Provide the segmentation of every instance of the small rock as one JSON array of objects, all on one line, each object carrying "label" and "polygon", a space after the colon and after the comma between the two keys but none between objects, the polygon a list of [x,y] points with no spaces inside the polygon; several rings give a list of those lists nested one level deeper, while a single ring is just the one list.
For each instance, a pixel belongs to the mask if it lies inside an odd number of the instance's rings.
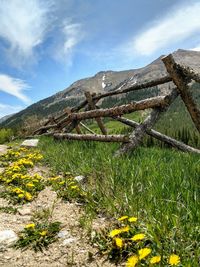
[{"label": "small rock", "polygon": [[70,237],[70,233],[68,231],[64,230],[62,231],[61,231],[57,234],[58,238],[63,238]]},{"label": "small rock", "polygon": [[64,246],[69,246],[76,241],[76,238],[71,238],[73,237],[66,239],[65,239],[62,244]]},{"label": "small rock", "polygon": [[0,145],[0,155],[6,154],[7,152],[7,150],[8,146],[4,145]]},{"label": "small rock", "polygon": [[23,141],[21,145],[22,146],[33,147],[37,147],[39,139],[29,139],[24,141]]},{"label": "small rock", "polygon": [[86,178],[85,177],[85,176],[80,175],[73,178],[78,182],[84,182]]},{"label": "small rock", "polygon": [[27,207],[25,208],[23,208],[18,210],[19,214],[23,216],[28,215],[32,214],[31,213],[31,209]]},{"label": "small rock", "polygon": [[18,236],[17,235],[14,231],[9,229],[10,230],[4,230],[0,231],[0,250],[4,250],[8,247],[12,245],[18,240]]}]

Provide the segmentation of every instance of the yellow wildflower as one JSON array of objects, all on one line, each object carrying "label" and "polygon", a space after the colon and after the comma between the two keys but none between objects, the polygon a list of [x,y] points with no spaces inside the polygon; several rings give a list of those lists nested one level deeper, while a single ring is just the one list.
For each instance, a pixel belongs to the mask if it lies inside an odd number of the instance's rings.
[{"label": "yellow wildflower", "polygon": [[126,232],[127,232],[131,229],[130,228],[129,226],[124,226],[126,227],[120,228],[121,232],[121,233]]},{"label": "yellow wildflower", "polygon": [[72,186],[69,188],[74,189],[78,189],[78,186]]},{"label": "yellow wildflower", "polygon": [[26,186],[29,187],[34,187],[34,184],[32,183],[27,183]]},{"label": "yellow wildflower", "polygon": [[138,257],[136,255],[132,255],[134,256],[129,257],[126,264],[126,267],[135,267],[138,261]]},{"label": "yellow wildflower", "polygon": [[131,240],[136,241],[143,240],[145,238],[145,234],[138,234],[134,235],[131,239]]},{"label": "yellow wildflower", "polygon": [[160,262],[161,260],[161,256],[155,256],[150,259],[150,264],[155,264]]},{"label": "yellow wildflower", "polygon": [[123,240],[120,238],[115,238],[115,243],[118,248],[122,248],[123,246]]},{"label": "yellow wildflower", "polygon": [[32,199],[32,195],[28,192],[25,192],[25,199],[29,201]]},{"label": "yellow wildflower", "polygon": [[63,181],[59,182],[60,185],[64,185],[65,183],[65,181]]},{"label": "yellow wildflower", "polygon": [[129,228],[131,227],[127,226],[122,228],[112,230],[109,234],[110,237],[113,237],[124,232],[127,232],[131,229]]},{"label": "yellow wildflower", "polygon": [[178,265],[180,262],[180,257],[179,256],[175,254],[171,254],[169,258],[169,259],[168,263],[171,265]]},{"label": "yellow wildflower", "polygon": [[113,230],[109,233],[110,238],[111,237],[113,237],[121,233],[120,229],[115,229]]},{"label": "yellow wildflower", "polygon": [[145,258],[146,257],[151,253],[151,249],[149,248],[142,248],[144,249],[140,249],[138,253],[139,253],[139,258],[140,260]]},{"label": "yellow wildflower", "polygon": [[33,223],[29,224],[28,223],[25,227],[26,229],[35,228],[35,224]]},{"label": "yellow wildflower", "polygon": [[130,222],[135,222],[139,219],[136,217],[131,217],[127,220]]},{"label": "yellow wildflower", "polygon": [[24,196],[25,195],[21,193],[19,194],[18,195],[19,198],[23,198]]},{"label": "yellow wildflower", "polygon": [[128,219],[128,216],[123,216],[119,218],[118,217],[118,221],[122,221]]},{"label": "yellow wildflower", "polygon": [[42,236],[46,236],[47,235],[47,231],[43,230],[45,231],[40,232],[41,237]]}]

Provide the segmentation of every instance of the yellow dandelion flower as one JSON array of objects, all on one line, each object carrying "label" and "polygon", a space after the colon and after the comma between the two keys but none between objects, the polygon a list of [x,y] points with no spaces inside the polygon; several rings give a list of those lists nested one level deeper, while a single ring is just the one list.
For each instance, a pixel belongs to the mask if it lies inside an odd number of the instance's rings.
[{"label": "yellow dandelion flower", "polygon": [[32,195],[28,192],[25,192],[24,196],[25,194],[25,199],[29,201],[32,199]]},{"label": "yellow dandelion flower", "polygon": [[41,237],[42,236],[46,236],[47,235],[47,231],[43,230],[45,231],[40,232]]},{"label": "yellow dandelion flower", "polygon": [[28,223],[25,227],[26,229],[35,228],[35,224],[33,223],[29,224]]},{"label": "yellow dandelion flower", "polygon": [[123,246],[123,240],[120,238],[115,238],[115,243],[118,248],[122,248]]},{"label": "yellow dandelion flower", "polygon": [[136,217],[131,217],[127,220],[130,222],[135,222],[139,219]]},{"label": "yellow dandelion flower", "polygon": [[74,189],[78,189],[78,186],[72,186],[69,188]]},{"label": "yellow dandelion flower", "polygon": [[171,265],[178,265],[180,262],[180,257],[179,256],[175,254],[171,254],[169,258],[169,259],[168,263]]},{"label": "yellow dandelion flower", "polygon": [[161,260],[161,256],[155,256],[150,259],[150,264],[156,264],[160,262]]},{"label": "yellow dandelion flower", "polygon": [[23,198],[24,196],[25,195],[21,193],[19,194],[18,195],[19,198]]},{"label": "yellow dandelion flower", "polygon": [[118,217],[118,221],[122,221],[128,219],[128,216],[123,216],[119,218]]},{"label": "yellow dandelion flower", "polygon": [[135,267],[138,262],[138,257],[136,255],[132,255],[134,256],[129,257],[126,263],[126,267]]},{"label": "yellow dandelion flower", "polygon": [[121,233],[122,232],[118,229],[113,229],[115,230],[110,231],[109,236],[112,237],[113,237]]},{"label": "yellow dandelion flower", "polygon": [[145,238],[145,234],[138,234],[134,235],[131,239],[131,240],[136,241],[143,240]]},{"label": "yellow dandelion flower", "polygon": [[149,248],[142,248],[144,249],[140,249],[138,252],[139,254],[139,258],[140,260],[145,258],[146,257],[150,254],[152,250]]},{"label": "yellow dandelion flower", "polygon": [[121,233],[126,232],[127,232],[131,229],[130,228],[129,226],[125,226],[125,227],[120,228]]},{"label": "yellow dandelion flower", "polygon": [[34,184],[32,183],[27,183],[26,186],[29,187],[34,187]]}]

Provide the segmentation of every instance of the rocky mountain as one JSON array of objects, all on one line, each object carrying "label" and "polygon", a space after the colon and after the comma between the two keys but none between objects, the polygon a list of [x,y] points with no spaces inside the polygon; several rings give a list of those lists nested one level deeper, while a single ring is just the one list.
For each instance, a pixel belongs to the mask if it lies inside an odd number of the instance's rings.
[{"label": "rocky mountain", "polygon": [[9,114],[11,115],[7,115],[0,118],[0,125],[2,123],[8,119],[15,114]]},{"label": "rocky mountain", "polygon": [[[162,56],[143,68],[130,70],[120,71],[102,71],[91,77],[79,80],[75,82],[67,88],[59,92],[54,95],[40,101],[30,106],[24,110],[16,114],[2,122],[0,122],[0,126],[5,126],[12,127],[17,125],[20,126],[25,120],[29,120],[30,117],[36,117],[39,119],[46,117],[51,114],[61,113],[66,107],[76,105],[83,97],[85,91],[88,91],[98,93],[103,93],[109,91],[118,89],[126,80],[128,86],[146,81],[149,81],[166,75],[167,73],[164,65],[161,60]],[[175,60],[180,64],[184,65],[189,66],[198,71],[200,71],[200,52],[183,50],[179,50],[173,53]],[[165,86],[159,86],[159,93],[162,93],[168,89],[165,84]]]}]

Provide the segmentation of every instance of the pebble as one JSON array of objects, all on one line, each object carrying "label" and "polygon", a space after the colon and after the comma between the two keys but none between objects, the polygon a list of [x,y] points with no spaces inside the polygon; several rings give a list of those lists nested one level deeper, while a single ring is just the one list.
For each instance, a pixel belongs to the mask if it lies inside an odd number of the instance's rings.
[{"label": "pebble", "polygon": [[13,230],[9,229],[8,230],[4,230],[0,231],[0,250],[4,250],[8,247],[12,245],[18,240],[18,236],[17,235]]}]

